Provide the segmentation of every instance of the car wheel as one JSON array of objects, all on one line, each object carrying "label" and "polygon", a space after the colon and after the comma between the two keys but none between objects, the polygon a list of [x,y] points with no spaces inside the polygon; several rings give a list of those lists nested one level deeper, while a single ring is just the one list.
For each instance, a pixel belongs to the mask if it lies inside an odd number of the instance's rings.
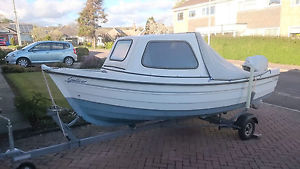
[{"label": "car wheel", "polygon": [[21,58],[17,60],[17,64],[23,67],[25,67],[29,66],[30,62],[27,58]]},{"label": "car wheel", "polygon": [[74,62],[73,58],[69,57],[67,57],[64,59],[64,63],[68,66],[72,66]]}]

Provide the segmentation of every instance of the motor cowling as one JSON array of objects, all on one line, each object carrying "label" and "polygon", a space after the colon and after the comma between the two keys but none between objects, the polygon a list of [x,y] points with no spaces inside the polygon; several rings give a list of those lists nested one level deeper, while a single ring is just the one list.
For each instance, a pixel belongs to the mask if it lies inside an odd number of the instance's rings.
[{"label": "motor cowling", "polygon": [[247,57],[243,65],[242,66],[245,71],[250,71],[250,67],[254,68],[254,72],[262,72],[267,70],[268,68],[268,61],[266,57],[262,55],[255,55],[257,56],[253,56]]}]

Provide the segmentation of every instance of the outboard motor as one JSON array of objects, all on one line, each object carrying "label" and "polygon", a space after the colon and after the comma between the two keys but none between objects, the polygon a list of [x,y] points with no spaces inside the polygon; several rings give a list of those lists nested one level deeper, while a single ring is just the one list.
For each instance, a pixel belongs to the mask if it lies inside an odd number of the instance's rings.
[{"label": "outboard motor", "polygon": [[250,67],[251,65],[254,70],[254,72],[262,72],[267,70],[268,66],[268,61],[266,57],[262,55],[255,55],[257,56],[253,56],[247,57],[243,65],[242,66],[245,71],[250,71]]}]

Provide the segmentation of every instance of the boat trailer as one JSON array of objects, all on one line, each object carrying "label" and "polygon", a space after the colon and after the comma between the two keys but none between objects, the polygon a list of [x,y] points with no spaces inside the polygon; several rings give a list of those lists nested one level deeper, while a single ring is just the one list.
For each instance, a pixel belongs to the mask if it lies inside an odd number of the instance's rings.
[{"label": "boat trailer", "polygon": [[[143,125],[136,126],[135,124],[129,125],[129,127],[124,129],[119,130],[100,134],[98,135],[85,138],[77,138],[72,132],[71,128],[80,118],[78,115],[68,124],[62,121],[60,117],[60,112],[67,110],[56,105],[53,98],[46,78],[42,70],[47,88],[52,102],[52,106],[47,110],[47,115],[50,116],[59,127],[65,137],[68,141],[67,142],[50,146],[31,150],[26,152],[15,147],[11,120],[5,116],[1,115],[1,108],[0,111],[0,119],[3,119],[7,121],[8,135],[9,147],[7,151],[3,153],[0,153],[0,160],[7,159],[11,159],[13,163],[20,161],[24,161],[33,158],[53,153],[57,153],[66,150],[80,147],[88,145],[93,143],[100,142],[108,140],[138,132],[160,127],[176,122],[178,119],[159,121],[154,121],[144,122]],[[252,138],[256,138],[261,135],[254,134],[255,130],[255,126],[258,122],[257,118],[252,114],[248,112],[251,106],[251,102],[255,94],[252,90],[253,76],[253,72],[251,72],[252,76],[250,76],[248,90],[248,95],[246,103],[246,108],[229,119],[222,118],[222,114],[226,114],[226,112],[213,115],[198,117],[201,119],[217,125],[219,129],[224,128],[230,128],[238,130],[239,137],[243,140],[247,140]],[[36,168],[34,164],[30,162],[22,162],[16,169],[34,169]],[[183,120],[189,119],[188,118],[184,118]],[[193,118],[195,117],[188,117]]]},{"label": "boat trailer", "polygon": [[[127,128],[115,131],[104,133],[98,135],[80,139],[76,137],[73,133],[71,128],[76,122],[79,118],[78,116],[71,122],[67,124],[62,121],[59,116],[59,112],[63,111],[64,109],[57,107],[52,107],[47,110],[47,115],[51,116],[52,118],[59,127],[65,137],[68,141],[64,143],[54,145],[37,149],[30,150],[25,152],[15,147],[11,120],[5,117],[0,114],[0,118],[1,118],[7,121],[9,148],[6,152],[0,154],[0,160],[7,159],[11,159],[13,163],[26,160],[44,155],[53,153],[57,153],[66,150],[76,148],[88,145],[93,143],[100,142],[112,139],[126,135],[155,128],[157,128],[176,123],[176,120],[157,121],[151,122],[146,122],[142,125],[137,126],[135,125],[131,125]],[[198,117],[201,119],[217,125],[219,129],[224,128],[230,128],[237,129],[240,137],[242,140],[246,140],[258,135],[254,134],[255,127],[255,123],[257,123],[257,118],[252,114],[245,112],[241,112],[236,115],[237,119],[236,121],[229,119],[222,118],[220,114],[214,116],[202,117]],[[19,165],[17,169],[34,169],[36,168],[34,164],[29,162],[24,162]]]}]

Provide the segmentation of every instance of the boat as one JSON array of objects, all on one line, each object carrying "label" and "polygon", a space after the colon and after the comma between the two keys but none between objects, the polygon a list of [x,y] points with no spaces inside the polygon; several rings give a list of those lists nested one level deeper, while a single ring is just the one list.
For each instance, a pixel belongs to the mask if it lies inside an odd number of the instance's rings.
[{"label": "boat", "polygon": [[245,107],[247,102],[250,80],[250,67],[254,72],[254,79],[251,85],[253,94],[251,98],[252,102],[258,101],[265,97],[268,97],[275,89],[280,71],[277,69],[268,69],[267,60],[264,56],[248,57],[242,69],[227,61],[211,48],[203,39],[200,33],[187,33],[154,35],[132,36],[119,38],[115,42],[112,49],[102,67],[98,69],[83,69],[61,68],[49,67],[42,64],[42,70],[48,73],[75,112],[85,120],[96,125],[106,126],[127,125],[153,120],[160,120],[177,119],[191,117],[201,117],[210,116]]}]

